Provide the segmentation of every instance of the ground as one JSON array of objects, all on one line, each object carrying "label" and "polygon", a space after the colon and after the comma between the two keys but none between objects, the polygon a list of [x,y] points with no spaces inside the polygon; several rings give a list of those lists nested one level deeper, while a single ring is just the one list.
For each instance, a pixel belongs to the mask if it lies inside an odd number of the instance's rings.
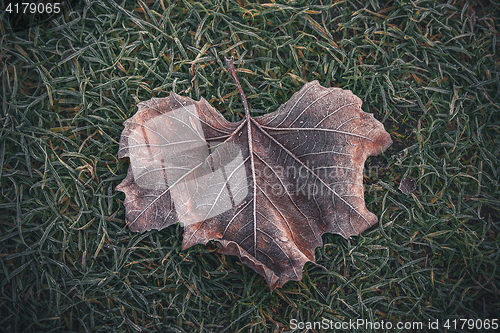
[{"label": "ground", "polygon": [[[247,1],[102,1],[76,3],[42,24],[16,23],[6,11],[0,13],[1,108],[0,147],[0,330],[7,332],[159,332],[279,332],[294,331],[327,332],[316,321],[340,325],[359,320],[366,325],[342,329],[354,332],[395,332],[397,323],[421,323],[429,331],[437,320],[436,332],[460,332],[493,329],[493,319],[500,319],[500,239],[499,162],[500,140],[500,6],[491,1],[270,1],[259,4]],[[382,122],[395,143],[381,156],[369,158],[365,166],[365,197],[368,209],[379,217],[379,223],[360,235],[347,240],[338,235],[323,235],[324,246],[316,249],[316,264],[307,263],[302,282],[289,282],[271,293],[263,278],[234,257],[218,254],[216,242],[182,251],[182,226],[174,225],[159,232],[131,233],[126,225],[122,193],[114,191],[128,171],[129,159],[117,159],[118,143],[124,122],[136,112],[138,102],[155,97],[167,97],[170,91],[198,100],[203,96],[230,121],[237,121],[244,112],[236,87],[225,69],[224,57],[233,56],[253,116],[272,112],[309,81],[318,80],[322,86],[350,89],[363,100],[363,109]],[[408,175],[417,181],[417,188],[407,195],[398,190],[399,182]],[[391,322],[393,329],[368,326]]]}]

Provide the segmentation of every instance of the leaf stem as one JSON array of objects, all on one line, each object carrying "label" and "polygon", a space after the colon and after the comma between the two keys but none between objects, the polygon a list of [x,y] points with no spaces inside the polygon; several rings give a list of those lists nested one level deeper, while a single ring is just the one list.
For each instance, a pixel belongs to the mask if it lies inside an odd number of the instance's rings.
[{"label": "leaf stem", "polygon": [[234,61],[234,56],[229,59],[225,58],[225,60],[226,66],[235,82],[237,86],[239,92],[242,99],[245,111],[245,115],[248,119],[250,116],[250,114],[248,106],[247,101],[240,83],[237,77],[236,72],[236,68],[235,70],[233,59]]}]

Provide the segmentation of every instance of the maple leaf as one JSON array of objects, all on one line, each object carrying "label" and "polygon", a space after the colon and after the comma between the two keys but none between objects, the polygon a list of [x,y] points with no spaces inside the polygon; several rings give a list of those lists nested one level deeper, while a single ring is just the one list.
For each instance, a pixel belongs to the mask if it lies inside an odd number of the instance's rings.
[{"label": "maple leaf", "polygon": [[197,101],[171,93],[167,98],[155,98],[138,104],[138,112],[124,123],[125,128],[121,136],[118,158],[129,157],[130,165],[127,176],[116,189],[127,194],[124,203],[130,230],[141,232],[152,229],[161,229],[178,222],[184,225],[183,249],[212,240],[218,241],[221,253],[238,256],[240,260],[264,276],[272,291],[289,280],[301,280],[303,267],[306,262],[315,260],[314,249],[322,245],[321,235],[326,232],[339,234],[346,238],[359,234],[377,222],[377,217],[366,209],[363,188],[363,168],[366,157],[377,155],[389,147],[392,141],[382,124],[371,115],[361,110],[362,101],[350,91],[334,88],[324,88],[316,81],[307,83],[285,103],[272,113],[252,118],[231,59],[225,61],[242,97],[245,110],[245,118],[235,123],[229,122],[204,99]]}]

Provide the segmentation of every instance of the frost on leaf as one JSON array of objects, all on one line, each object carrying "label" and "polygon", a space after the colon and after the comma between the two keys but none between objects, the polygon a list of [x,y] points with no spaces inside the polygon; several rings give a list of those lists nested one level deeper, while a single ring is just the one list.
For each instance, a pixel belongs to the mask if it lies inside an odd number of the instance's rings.
[{"label": "frost on leaf", "polygon": [[392,142],[383,125],[361,109],[362,101],[350,91],[334,88],[324,88],[314,81],[308,83],[287,102],[271,113],[255,118],[251,118],[245,101],[246,114],[244,119],[236,123],[227,122],[206,100],[197,101],[172,93],[166,98],[155,98],[138,104],[138,112],[124,123],[125,127],[121,137],[118,158],[129,157],[130,165],[127,176],[116,189],[127,194],[124,203],[129,226],[132,231],[159,230],[178,222],[184,225],[183,249],[212,240],[218,241],[221,252],[237,256],[246,264],[264,276],[272,291],[289,280],[301,280],[303,266],[306,262],[315,260],[314,249],[322,245],[321,235],[326,232],[339,234],[346,238],[359,234],[377,222],[377,217],[365,208],[363,185],[363,169],[366,158],[383,152]]}]

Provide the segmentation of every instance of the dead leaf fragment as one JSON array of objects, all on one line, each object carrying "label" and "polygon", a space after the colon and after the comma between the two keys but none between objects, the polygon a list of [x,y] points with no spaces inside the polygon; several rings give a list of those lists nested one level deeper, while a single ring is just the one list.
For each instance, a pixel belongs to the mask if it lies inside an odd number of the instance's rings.
[{"label": "dead leaf fragment", "polygon": [[403,193],[407,195],[412,192],[416,189],[416,182],[410,177],[405,177],[401,182],[399,186],[399,188],[401,191]]}]

